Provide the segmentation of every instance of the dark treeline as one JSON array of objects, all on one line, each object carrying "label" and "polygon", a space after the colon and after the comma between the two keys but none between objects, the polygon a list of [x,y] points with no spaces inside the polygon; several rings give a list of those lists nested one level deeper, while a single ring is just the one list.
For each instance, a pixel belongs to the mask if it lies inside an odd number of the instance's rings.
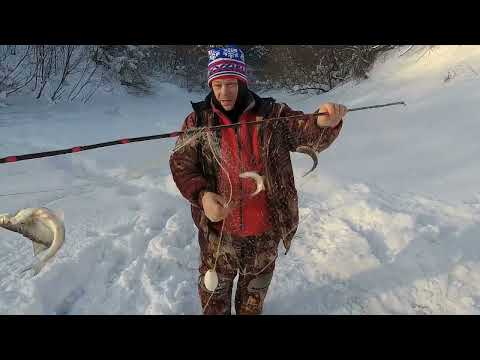
[{"label": "dark treeline", "polygon": [[[0,93],[5,97],[21,91],[29,91],[37,98],[44,96],[54,101],[62,99],[88,101],[103,82],[116,81],[132,90],[143,92],[149,92],[149,79],[156,77],[176,84],[190,90],[205,90],[206,84],[208,57],[207,50],[213,45],[94,45],[90,46],[70,45],[34,45],[28,46],[2,45],[0,49]],[[303,45],[238,45],[245,52],[250,86],[256,90],[264,90],[281,88],[297,92],[308,91],[327,92],[343,82],[353,79],[363,79],[368,77],[368,73],[376,58],[382,53],[395,47],[394,45],[343,45],[339,46]]]}]

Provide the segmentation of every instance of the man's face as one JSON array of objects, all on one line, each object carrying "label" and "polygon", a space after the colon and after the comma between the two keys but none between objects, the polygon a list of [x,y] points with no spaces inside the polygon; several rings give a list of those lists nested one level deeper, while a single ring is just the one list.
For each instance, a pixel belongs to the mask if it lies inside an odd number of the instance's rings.
[{"label": "man's face", "polygon": [[216,98],[227,112],[234,108],[238,95],[238,81],[235,79],[220,79],[212,81],[212,89]]}]

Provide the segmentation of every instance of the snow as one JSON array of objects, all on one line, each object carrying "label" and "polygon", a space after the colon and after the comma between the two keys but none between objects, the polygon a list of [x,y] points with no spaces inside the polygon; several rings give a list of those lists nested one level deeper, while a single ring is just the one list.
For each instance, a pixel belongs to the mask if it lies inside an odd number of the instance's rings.
[{"label": "snow", "polygon": [[[343,103],[349,107],[363,106],[403,100],[409,105],[350,113],[340,136],[330,149],[320,154],[318,170],[304,179],[300,176],[311,167],[311,160],[300,154],[292,154],[300,203],[301,224],[288,255],[280,255],[264,309],[264,314],[478,314],[480,303],[480,226],[479,222],[480,200],[477,135],[480,129],[478,121],[480,46],[440,46],[431,48],[417,46],[406,53],[407,47],[395,50],[378,60],[367,81],[349,83],[323,95],[308,94],[293,96],[285,92],[271,92],[264,94],[286,102],[293,108],[310,112],[326,101]],[[64,213],[67,238],[62,249],[36,278],[22,277],[18,271],[31,262],[33,254],[31,243],[15,233],[0,230],[0,314],[201,314],[197,292],[197,273],[199,250],[188,204],[180,195],[171,177],[168,161],[174,138],[118,146],[50,158],[1,165],[0,188],[1,214],[23,208],[44,206]],[[151,95],[134,96],[119,88],[97,92],[90,104],[70,103],[51,104],[21,96],[3,98],[0,110],[0,157],[175,131],[191,109],[189,101],[199,101],[205,94],[188,93],[168,83],[153,81],[155,88]],[[37,193],[4,196],[24,192]]]}]

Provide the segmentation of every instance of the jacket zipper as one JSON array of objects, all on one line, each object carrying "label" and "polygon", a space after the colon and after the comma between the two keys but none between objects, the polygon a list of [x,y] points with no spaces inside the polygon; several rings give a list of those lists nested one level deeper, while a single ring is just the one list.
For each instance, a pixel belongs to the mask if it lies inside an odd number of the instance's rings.
[{"label": "jacket zipper", "polygon": [[[242,180],[240,177],[240,230],[243,231],[243,189]],[[235,130],[238,146],[238,154],[240,162],[240,173],[244,172],[243,171],[243,167],[241,157],[241,141],[239,135],[239,130],[237,130],[241,127],[236,127]]]}]

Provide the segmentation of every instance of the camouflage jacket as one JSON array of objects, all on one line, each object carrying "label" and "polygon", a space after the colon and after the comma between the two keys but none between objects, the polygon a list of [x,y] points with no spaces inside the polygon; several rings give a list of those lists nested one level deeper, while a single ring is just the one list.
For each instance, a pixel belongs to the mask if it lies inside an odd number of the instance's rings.
[{"label": "camouflage jacket", "polygon": [[[287,254],[297,229],[299,220],[298,200],[290,154],[301,146],[308,146],[318,153],[328,148],[338,136],[343,125],[343,120],[336,128],[321,128],[316,125],[315,117],[296,118],[276,121],[262,121],[258,126],[262,159],[265,166],[265,189],[271,216],[270,220],[277,235],[282,240]],[[190,138],[186,141],[186,136],[181,136],[177,142],[177,150],[170,156],[170,165],[173,178],[180,192],[191,204],[192,217],[197,228],[207,236],[212,231],[212,225],[204,213],[199,199],[201,192],[208,191],[217,192],[217,176],[219,169],[217,164],[213,159],[210,149],[201,136]],[[258,120],[304,114],[300,111],[294,111],[287,105],[283,103],[277,103],[273,98],[260,98],[254,93],[250,91],[251,99],[254,103],[252,110]],[[182,127],[182,131],[193,128],[218,125],[217,116],[212,112],[211,93],[204,101],[192,104],[194,111],[187,116]],[[209,130],[207,134],[217,141],[222,132]]]}]

